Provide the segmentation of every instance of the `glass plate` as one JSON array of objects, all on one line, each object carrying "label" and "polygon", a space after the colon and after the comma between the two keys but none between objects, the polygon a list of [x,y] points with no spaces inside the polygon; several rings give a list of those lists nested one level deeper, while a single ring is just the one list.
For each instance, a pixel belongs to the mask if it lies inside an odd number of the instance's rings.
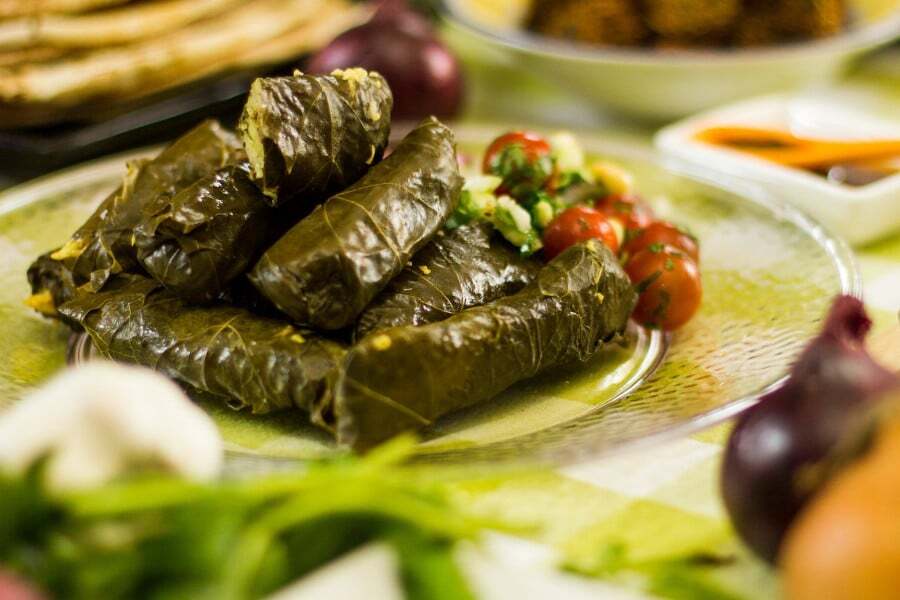
[{"label": "glass plate", "polygon": [[[635,172],[638,187],[660,216],[685,225],[700,239],[704,294],[702,309],[692,322],[671,337],[630,326],[626,343],[608,348],[592,361],[520,383],[490,402],[445,418],[424,434],[418,458],[428,461],[473,462],[521,461],[562,463],[696,430],[734,415],[783,377],[796,355],[817,330],[834,294],[859,294],[859,281],[850,251],[802,214],[751,189],[727,191],[694,174],[677,173],[660,165],[643,145],[583,136],[583,142],[590,154],[614,159]],[[116,185],[130,156],[115,157],[50,176],[0,195],[0,351],[7,359],[0,364],[0,408],[13,402],[25,392],[64,366],[68,333],[63,326],[32,313],[21,301],[29,294],[24,272],[34,257],[61,244]],[[230,451],[247,459],[306,459],[332,454],[337,450],[326,435],[304,424],[304,416],[292,412],[262,418],[232,411],[213,399],[196,397],[218,423]],[[462,152],[474,159],[503,126],[457,126]],[[89,345],[80,340],[72,353],[85,358]]]}]

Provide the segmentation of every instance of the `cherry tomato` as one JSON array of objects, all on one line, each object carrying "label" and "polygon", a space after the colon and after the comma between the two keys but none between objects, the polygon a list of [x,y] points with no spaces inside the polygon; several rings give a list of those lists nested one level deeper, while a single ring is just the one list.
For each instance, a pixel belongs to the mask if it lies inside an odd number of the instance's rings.
[{"label": "cherry tomato", "polygon": [[551,222],[544,231],[543,240],[545,256],[550,260],[570,246],[582,241],[590,239],[598,239],[614,252],[618,251],[618,240],[614,229],[603,214],[589,207],[576,206],[567,209],[560,214]]},{"label": "cherry tomato", "polygon": [[639,196],[632,194],[611,194],[597,200],[595,204],[595,208],[611,217],[619,219],[626,231],[647,227],[653,220],[653,211]]},{"label": "cherry tomato", "polygon": [[519,131],[504,134],[494,140],[487,148],[483,162],[483,173],[488,174],[493,173],[496,161],[505,148],[512,145],[518,145],[522,147],[526,156],[533,162],[544,156],[549,156],[551,152],[550,144],[542,137],[537,134]]},{"label": "cherry tomato", "polygon": [[597,209],[620,222],[625,230],[629,231],[645,227],[652,223],[654,215],[651,209],[637,197],[633,195],[611,195],[598,200],[595,205]]},{"label": "cherry tomato", "polygon": [[655,221],[644,227],[630,231],[628,235],[628,239],[624,245],[623,250],[628,256],[633,256],[652,245],[667,245],[683,252],[696,263],[699,264],[699,248],[695,238],[683,231],[673,224],[661,221]]},{"label": "cherry tomato", "polygon": [[696,264],[682,252],[669,246],[653,246],[636,253],[625,266],[626,271],[640,294],[633,316],[642,324],[667,330],[675,330],[687,323],[697,311],[701,303],[702,289],[699,270]]}]

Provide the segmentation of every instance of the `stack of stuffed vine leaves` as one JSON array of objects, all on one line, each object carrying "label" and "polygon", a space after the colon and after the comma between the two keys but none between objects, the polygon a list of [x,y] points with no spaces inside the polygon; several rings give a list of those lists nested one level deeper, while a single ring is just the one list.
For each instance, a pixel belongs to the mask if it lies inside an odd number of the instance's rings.
[{"label": "stack of stuffed vine leaves", "polygon": [[362,451],[402,431],[428,425],[446,413],[488,400],[514,383],[562,364],[586,360],[605,341],[623,330],[636,297],[618,261],[601,244],[591,241],[574,246],[548,264],[524,255],[496,234],[492,223],[475,222],[451,229],[447,223],[459,200],[462,186],[453,132],[433,117],[420,123],[382,160],[390,132],[391,92],[382,76],[356,68],[321,76],[303,75],[259,79],[253,84],[239,124],[240,138],[213,121],[204,122],[154,157],[129,164],[123,182],[60,249],[40,256],[28,270],[33,307],[90,336],[97,353],[115,360],[149,366],[192,388],[215,396],[228,406],[255,414],[298,409],[344,444]]}]

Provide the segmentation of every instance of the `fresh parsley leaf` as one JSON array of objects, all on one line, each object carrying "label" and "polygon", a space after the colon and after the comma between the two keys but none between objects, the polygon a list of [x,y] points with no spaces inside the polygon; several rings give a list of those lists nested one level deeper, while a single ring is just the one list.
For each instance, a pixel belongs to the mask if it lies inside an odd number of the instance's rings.
[{"label": "fresh parsley leaf", "polygon": [[511,144],[503,149],[494,159],[491,169],[491,173],[502,178],[501,189],[509,195],[518,200],[543,189],[554,171],[554,159],[550,156],[530,157],[520,144]]},{"label": "fresh parsley leaf", "polygon": [[579,171],[567,171],[560,174],[557,179],[556,186],[556,193],[562,193],[574,186],[588,183]]},{"label": "fresh parsley leaf", "polygon": [[415,530],[406,528],[397,531],[392,537],[392,542],[399,556],[401,576],[407,600],[476,600],[464,576],[457,565],[454,554],[454,545],[445,540],[437,540],[423,536]]},{"label": "fresh parsley leaf", "polygon": [[148,598],[156,600],[246,600],[262,598],[354,548],[376,539],[392,542],[401,556],[402,576],[411,598],[472,598],[451,556],[456,541],[475,538],[489,524],[465,515],[450,502],[446,487],[400,465],[413,452],[414,442],[401,438],[359,459],[341,459],[315,465],[306,470],[203,485],[164,476],[123,481],[93,490],[53,494],[44,489],[41,465],[20,476],[0,476],[0,562],[57,597],[76,600]]}]

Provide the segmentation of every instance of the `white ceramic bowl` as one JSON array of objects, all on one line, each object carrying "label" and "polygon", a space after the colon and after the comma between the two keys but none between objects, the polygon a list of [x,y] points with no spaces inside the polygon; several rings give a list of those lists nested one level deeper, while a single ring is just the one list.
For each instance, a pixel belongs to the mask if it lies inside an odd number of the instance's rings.
[{"label": "white ceramic bowl", "polygon": [[705,144],[695,139],[697,132],[712,126],[746,126],[787,131],[809,138],[857,140],[900,139],[900,111],[888,116],[886,106],[882,116],[862,95],[832,93],[812,95],[778,95],[745,101],[704,113],[666,127],[657,134],[655,142],[663,154],[678,161],[669,166],[691,172],[719,175],[718,180],[727,188],[731,182],[741,187],[762,186],[770,194],[797,206],[852,244],[860,245],[900,231],[900,173],[857,188],[834,183],[820,176],[803,170],[786,167],[736,151]]},{"label": "white ceramic bowl", "polygon": [[520,24],[528,3],[524,0],[444,0],[448,23],[454,30],[476,43],[508,55],[524,67],[558,81],[596,103],[636,117],[657,121],[671,120],[728,102],[752,96],[822,83],[834,79],[853,58],[900,37],[900,0],[852,0],[851,4],[862,17],[859,24],[846,33],[829,39],[770,48],[741,50],[662,51],[649,49],[604,48],[552,39],[523,31]]}]

